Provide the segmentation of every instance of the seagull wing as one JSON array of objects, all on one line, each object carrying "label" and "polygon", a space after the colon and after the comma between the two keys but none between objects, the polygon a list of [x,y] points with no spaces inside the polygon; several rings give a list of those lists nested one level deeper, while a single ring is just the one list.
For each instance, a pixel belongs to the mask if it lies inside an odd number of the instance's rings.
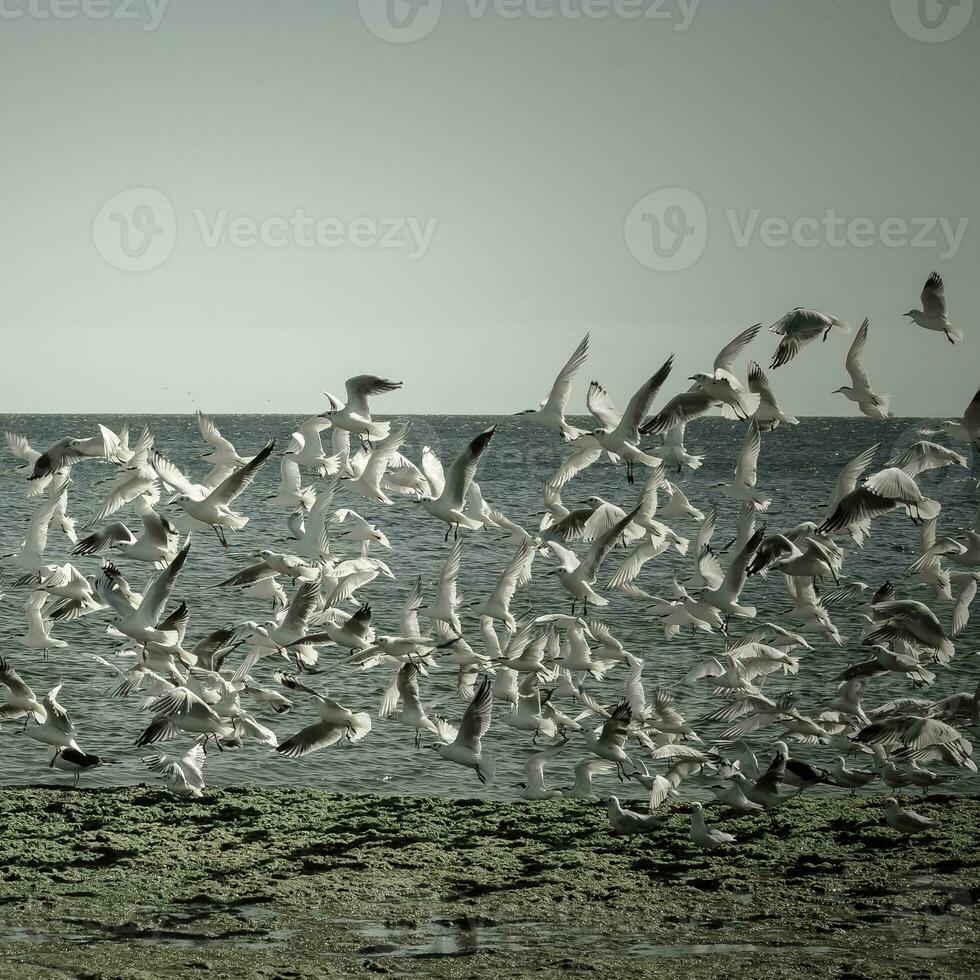
[{"label": "seagull wing", "polygon": [[175,584],[177,578],[186,560],[191,544],[189,539],[169,565],[158,574],[146,590],[142,601],[138,609],[138,614],[143,621],[152,627],[156,626],[162,616],[163,610]]},{"label": "seagull wing", "polygon": [[762,327],[762,323],[756,323],[743,331],[724,347],[715,358],[714,365],[715,372],[721,370],[732,375],[735,362],[744,349],[754,340]]},{"label": "seagull wing", "polygon": [[370,420],[370,411],[367,400],[369,396],[397,390],[402,387],[402,382],[397,382],[371,375],[360,375],[348,379],[345,384],[347,399],[345,410],[348,414],[354,414]]},{"label": "seagull wing", "polygon": [[659,413],[642,425],[639,430],[642,434],[662,433],[687,422],[704,414],[716,403],[714,398],[701,388],[681,393],[670,400]]},{"label": "seagull wing", "polygon": [[587,580],[592,581],[609,551],[613,548],[621,536],[633,521],[640,507],[636,507],[632,511],[597,538],[582,562],[584,574]]},{"label": "seagull wing", "polygon": [[755,487],[757,479],[757,464],[761,446],[761,435],[758,425],[751,421],[747,427],[746,433],[735,468],[735,482],[748,487]]},{"label": "seagull wing", "polygon": [[923,312],[930,316],[941,317],[946,317],[946,304],[943,279],[938,272],[932,272],[925,283],[920,296]]},{"label": "seagull wing", "polygon": [[850,493],[856,488],[858,478],[871,463],[881,444],[876,443],[849,461],[841,471],[837,480],[832,500],[831,509],[846,495]]},{"label": "seagull wing", "polygon": [[620,423],[621,417],[607,391],[597,381],[592,381],[588,389],[586,403],[588,410],[601,424],[605,429],[614,430]]},{"label": "seagull wing", "polygon": [[196,414],[199,430],[204,440],[215,449],[237,456],[237,452],[233,444],[222,436],[217,427],[208,415],[198,410]]},{"label": "seagull wing", "polygon": [[870,391],[870,381],[862,360],[862,356],[868,339],[869,320],[865,319],[857,333],[847,355],[845,365],[854,387]]},{"label": "seagull wing", "polygon": [[589,349],[589,333],[583,339],[559,373],[545,402],[542,407],[547,410],[553,411],[563,416],[570,396],[573,379],[575,374],[587,358]]},{"label": "seagull wing", "polygon": [[481,752],[481,740],[489,728],[491,723],[493,698],[492,685],[490,678],[485,676],[463,715],[455,741],[456,744],[466,747],[477,753]]},{"label": "seagull wing", "polygon": [[270,456],[275,446],[274,441],[270,441],[251,461],[235,470],[216,487],[207,498],[210,503],[228,505],[234,501],[254,480],[258,470]]},{"label": "seagull wing", "polygon": [[440,498],[455,510],[461,510],[481,456],[494,435],[495,427],[491,427],[478,435],[454,461],[449,468],[446,477],[446,485]]},{"label": "seagull wing", "polygon": [[668,377],[672,368],[672,355],[657,372],[640,387],[630,400],[622,418],[614,433],[628,442],[635,444],[639,442],[640,433],[639,428],[649,412],[654,400]]}]

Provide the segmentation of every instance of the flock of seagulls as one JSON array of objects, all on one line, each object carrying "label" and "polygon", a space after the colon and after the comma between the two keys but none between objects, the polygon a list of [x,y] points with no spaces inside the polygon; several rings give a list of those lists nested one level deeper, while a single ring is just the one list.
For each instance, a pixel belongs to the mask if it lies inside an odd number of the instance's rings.
[{"label": "flock of seagulls", "polygon": [[[272,440],[244,455],[200,412],[201,471],[184,470],[158,450],[150,430],[65,437],[39,453],[22,433],[6,433],[25,495],[37,503],[17,549],[0,556],[9,601],[22,603],[26,632],[9,639],[0,666],[0,736],[29,738],[50,754],[38,759],[75,777],[115,761],[89,751],[99,732],[78,732],[61,682],[41,693],[82,620],[96,621],[105,632],[104,655],[86,654],[106,698],[128,704],[141,760],[181,796],[202,796],[208,751],[231,751],[251,741],[290,760],[370,738],[373,717],[398,722],[430,765],[462,767],[483,785],[496,780],[496,758],[484,739],[492,726],[527,757],[521,792],[527,800],[567,797],[605,801],[611,832],[626,838],[655,832],[665,818],[659,810],[695,774],[706,779],[722,808],[734,814],[774,814],[787,800],[821,784],[852,793],[884,784],[886,824],[908,837],[936,823],[899,805],[903,788],[928,790],[976,768],[967,730],[980,725],[980,689],[931,700],[927,691],[953,660],[980,581],[980,526],[940,529],[942,504],[921,491],[917,480],[932,469],[969,466],[965,456],[935,439],[980,445],[980,391],[957,420],[944,423],[895,457],[876,465],[880,446],[861,447],[839,473],[828,474],[822,503],[803,524],[776,529],[764,523],[774,495],[759,483],[758,462],[778,426],[804,424],[781,407],[763,367],[750,360],[740,381],[740,359],[762,330],[759,323],[741,332],[669,399],[659,397],[675,366],[669,357],[619,409],[601,383],[587,385],[588,429],[565,417],[576,380],[590,353],[587,335],[564,364],[541,405],[518,415],[556,437],[567,453],[541,489],[542,515],[533,526],[485,499],[477,471],[492,464],[494,427],[472,435],[452,460],[425,446],[416,460],[403,453],[410,423],[375,419],[373,401],[402,385],[370,374],[353,378],[278,449]],[[383,508],[418,507],[445,552],[436,582],[414,581],[383,634],[365,594],[376,579],[393,579],[386,528],[355,511],[362,497]],[[282,479],[267,504],[281,513],[289,548],[256,551],[203,597],[182,591],[181,573],[202,549],[223,556],[248,521],[250,489],[262,467],[277,465]],[[702,491],[733,501],[739,515],[735,537],[726,546],[714,541],[717,507],[693,503],[678,481],[704,461],[685,447],[691,421],[715,412],[730,420],[738,454],[732,477]],[[681,656],[690,633],[715,638],[716,653],[704,659],[688,650],[689,672],[672,688],[648,684],[660,653],[628,650],[603,612],[612,593],[638,605]],[[906,516],[920,553],[912,564],[868,584],[846,574],[846,558],[895,513]],[[831,314],[798,308],[772,323],[779,341],[768,368],[775,371],[849,325]],[[847,646],[854,661],[827,684],[822,703],[801,705],[791,691],[772,696],[764,690],[768,675],[794,676],[828,648]],[[490,593],[463,601],[467,538],[483,528],[514,548]],[[872,420],[889,418],[889,395],[875,392],[863,361],[870,330],[865,319],[845,358],[850,384],[837,390]],[[255,605],[255,616],[198,636],[191,628],[192,606],[233,590]],[[620,501],[594,496],[568,508],[561,494],[604,455],[625,474]],[[963,335],[947,319],[942,278],[930,275],[911,321],[956,343]],[[515,598],[534,576],[553,576],[565,597],[551,608],[519,610]],[[378,702],[347,707],[335,698],[350,670],[377,675]],[[701,802],[691,807],[690,840],[707,851],[733,846],[736,837],[708,825]],[[767,579],[779,611],[763,615],[741,598],[748,579]],[[592,785],[597,778],[640,787],[649,795],[645,813]],[[645,591],[644,567],[669,558],[675,573],[670,596]],[[710,692],[712,711],[685,719],[676,701],[692,688]],[[575,765],[571,788],[550,787],[546,770],[560,754]],[[862,635],[844,638],[833,620],[834,608],[851,608],[862,618]],[[874,690],[878,677],[904,678],[910,694],[882,702]],[[78,467],[102,469],[83,502],[72,497]],[[454,696],[435,701],[427,691],[439,671],[455,675]],[[837,748],[832,770],[805,761],[807,746]],[[51,556],[55,534],[70,542],[68,561]],[[750,743],[775,747],[771,762],[760,761]],[[902,522],[893,518],[883,533],[901,535]]]}]

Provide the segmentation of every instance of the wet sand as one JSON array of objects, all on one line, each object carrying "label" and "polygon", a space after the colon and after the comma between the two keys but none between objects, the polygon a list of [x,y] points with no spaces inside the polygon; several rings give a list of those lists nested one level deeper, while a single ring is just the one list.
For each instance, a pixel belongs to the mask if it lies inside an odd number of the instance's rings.
[{"label": "wet sand", "polygon": [[711,806],[708,820],[737,835],[739,844],[726,853],[705,854],[689,844],[687,808],[675,803],[667,827],[628,845],[608,833],[603,804],[564,800],[508,804],[401,797],[345,796],[302,790],[214,789],[199,801],[183,801],[153,787],[110,790],[0,788],[0,978],[309,977],[396,975],[451,977],[619,975],[689,977],[742,976],[929,977],[975,976],[980,886],[980,797],[917,797],[914,809],[943,820],[942,828],[906,843],[884,823],[882,797],[801,799],[782,808],[775,831],[764,817],[727,819]]}]

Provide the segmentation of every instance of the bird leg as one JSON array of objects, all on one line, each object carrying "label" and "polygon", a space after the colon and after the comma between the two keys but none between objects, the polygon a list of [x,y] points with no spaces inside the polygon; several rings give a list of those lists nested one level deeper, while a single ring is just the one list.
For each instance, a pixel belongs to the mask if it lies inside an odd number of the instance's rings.
[{"label": "bird leg", "polygon": [[444,543],[449,541],[448,540],[450,532],[452,529],[452,523],[448,525],[446,533],[444,537]]}]

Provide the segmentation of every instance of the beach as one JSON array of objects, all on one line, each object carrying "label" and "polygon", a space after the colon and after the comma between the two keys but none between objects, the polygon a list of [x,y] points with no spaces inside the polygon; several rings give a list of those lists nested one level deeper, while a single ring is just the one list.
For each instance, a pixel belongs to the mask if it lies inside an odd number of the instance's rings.
[{"label": "beach", "polygon": [[775,830],[766,817],[726,818],[717,806],[708,807],[709,822],[735,834],[739,843],[724,852],[702,853],[688,839],[688,806],[668,803],[669,822],[651,836],[625,841],[609,834],[603,803],[571,800],[507,803],[229,787],[209,789],[201,800],[185,800],[153,787],[116,789],[2,788],[0,796],[0,977],[30,978],[434,976],[445,977],[612,975],[705,977],[723,975],[881,977],[965,977],[975,970],[980,864],[976,843],[980,797],[931,795],[905,804],[942,821],[942,827],[907,842],[884,824],[882,797],[815,797],[790,801],[779,812]]}]

